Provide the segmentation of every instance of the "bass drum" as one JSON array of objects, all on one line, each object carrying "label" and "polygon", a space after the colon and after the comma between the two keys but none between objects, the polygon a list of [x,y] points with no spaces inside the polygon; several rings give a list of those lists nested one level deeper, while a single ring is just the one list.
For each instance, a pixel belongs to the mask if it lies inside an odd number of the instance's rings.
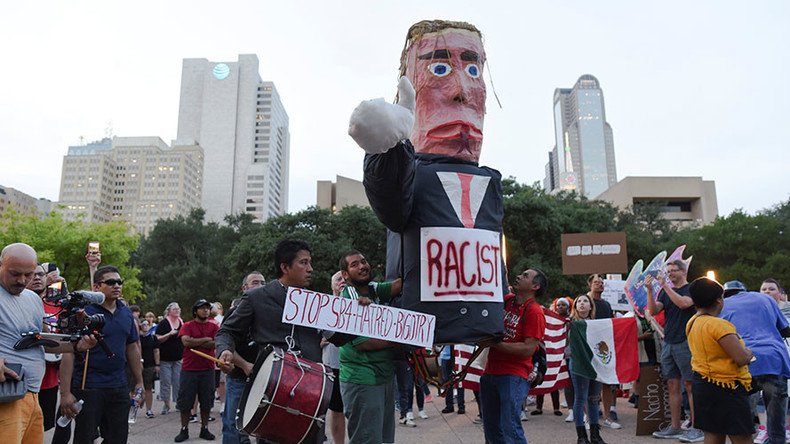
[{"label": "bass drum", "polygon": [[248,380],[236,413],[236,427],[250,435],[271,443],[292,444],[309,442],[321,428],[325,421],[325,416],[332,393],[334,374],[322,364],[313,362],[276,347],[267,346],[259,357]]}]

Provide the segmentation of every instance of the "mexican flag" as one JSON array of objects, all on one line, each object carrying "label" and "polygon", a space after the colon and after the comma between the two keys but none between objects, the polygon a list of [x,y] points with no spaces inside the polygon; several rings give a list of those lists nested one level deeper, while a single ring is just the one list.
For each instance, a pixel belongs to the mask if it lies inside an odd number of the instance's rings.
[{"label": "mexican flag", "polygon": [[617,384],[635,381],[638,377],[639,372],[636,317],[582,321],[572,321],[569,341],[572,353],[571,364],[571,372],[592,379],[609,384]]}]

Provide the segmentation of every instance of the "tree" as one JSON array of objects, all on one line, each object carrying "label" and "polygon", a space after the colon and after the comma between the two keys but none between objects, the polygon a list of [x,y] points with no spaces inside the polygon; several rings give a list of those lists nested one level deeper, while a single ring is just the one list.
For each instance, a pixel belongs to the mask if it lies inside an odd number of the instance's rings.
[{"label": "tree", "polygon": [[130,228],[125,222],[89,223],[82,220],[65,221],[59,213],[52,212],[43,218],[33,215],[19,214],[11,208],[0,217],[0,246],[22,241],[37,250],[39,262],[56,262],[61,271],[61,275],[66,279],[69,288],[73,290],[90,288],[90,278],[85,257],[88,241],[99,241],[101,246],[102,265],[113,265],[119,268],[120,273],[124,280],[123,296],[126,300],[132,302],[142,299],[141,285],[137,277],[140,270],[129,263],[131,255],[138,248],[139,238],[130,232]]}]

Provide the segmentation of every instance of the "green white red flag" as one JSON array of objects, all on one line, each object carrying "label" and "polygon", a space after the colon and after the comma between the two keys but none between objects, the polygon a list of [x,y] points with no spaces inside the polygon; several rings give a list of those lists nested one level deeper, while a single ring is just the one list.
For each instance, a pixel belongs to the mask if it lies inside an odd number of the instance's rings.
[{"label": "green white red flag", "polygon": [[583,321],[572,321],[569,340],[572,354],[570,372],[608,384],[620,384],[634,381],[638,378],[639,372],[636,317]]}]

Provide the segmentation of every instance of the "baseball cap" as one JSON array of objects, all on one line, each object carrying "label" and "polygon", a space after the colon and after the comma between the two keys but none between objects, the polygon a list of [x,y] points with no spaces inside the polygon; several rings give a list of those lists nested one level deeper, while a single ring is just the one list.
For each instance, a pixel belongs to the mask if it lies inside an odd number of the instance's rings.
[{"label": "baseball cap", "polygon": [[737,280],[733,280],[725,283],[723,287],[724,289],[724,296],[727,297],[742,291],[747,291],[746,286],[741,282]]}]

